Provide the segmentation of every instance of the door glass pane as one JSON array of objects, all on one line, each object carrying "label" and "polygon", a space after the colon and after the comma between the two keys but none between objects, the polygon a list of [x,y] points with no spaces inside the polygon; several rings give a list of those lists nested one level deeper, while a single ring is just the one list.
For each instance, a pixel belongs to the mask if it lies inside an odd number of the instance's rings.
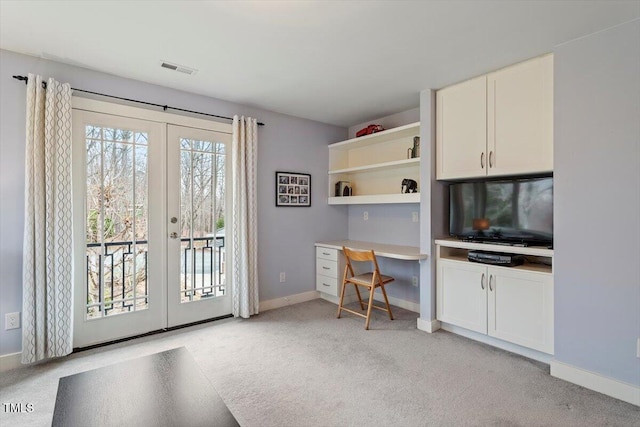
[{"label": "door glass pane", "polygon": [[147,264],[148,209],[147,162],[148,133],[127,129],[120,129],[88,125],[86,129],[87,162],[86,227],[87,256],[86,269],[86,287],[87,295],[86,318],[89,319],[148,309]]},{"label": "door glass pane", "polygon": [[225,166],[224,144],[185,138],[180,139],[181,154],[181,263],[180,294],[181,303],[225,295],[225,285],[224,262],[225,258],[225,236],[224,221],[225,193],[224,188]]}]

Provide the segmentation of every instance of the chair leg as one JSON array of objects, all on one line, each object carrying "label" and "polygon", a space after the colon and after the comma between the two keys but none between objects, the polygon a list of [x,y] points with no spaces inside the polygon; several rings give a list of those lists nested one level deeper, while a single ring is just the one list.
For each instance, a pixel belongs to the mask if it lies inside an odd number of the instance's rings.
[{"label": "chair leg", "polygon": [[342,311],[344,297],[345,293],[346,284],[343,280],[340,299],[337,314],[337,318],[340,318],[341,314],[341,309]]},{"label": "chair leg", "polygon": [[374,296],[375,287],[371,286],[370,289],[369,301],[368,306],[366,319],[365,330],[368,330],[369,328],[370,319],[373,306]]},{"label": "chair leg", "polygon": [[390,320],[394,320],[387,296],[384,285],[380,285],[386,305],[390,319]]},{"label": "chair leg", "polygon": [[365,309],[360,292],[359,291],[359,287],[354,282],[354,285],[361,309],[362,310],[364,310]]}]

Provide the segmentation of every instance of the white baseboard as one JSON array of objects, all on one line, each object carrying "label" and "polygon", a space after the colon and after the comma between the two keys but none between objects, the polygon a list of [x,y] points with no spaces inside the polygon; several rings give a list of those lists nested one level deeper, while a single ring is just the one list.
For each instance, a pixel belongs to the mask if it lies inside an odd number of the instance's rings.
[{"label": "white baseboard", "polygon": [[548,354],[505,341],[483,334],[479,333],[463,328],[446,323],[441,322],[441,329],[477,341],[529,358],[549,365],[553,359],[553,355]]},{"label": "white baseboard", "polygon": [[[414,302],[405,300],[390,296],[388,296],[389,302],[390,304],[416,313],[420,313],[420,308],[419,303]],[[384,302],[383,295],[374,294],[374,301]]]},{"label": "white baseboard", "polygon": [[436,331],[441,328],[441,324],[440,321],[433,319],[435,320],[427,320],[419,317],[417,320],[417,329],[430,333],[432,333]]},{"label": "white baseboard", "polygon": [[0,356],[0,372],[4,372],[18,368],[22,366],[21,361],[21,352],[16,352],[18,353],[13,353]]},{"label": "white baseboard", "polygon": [[260,312],[278,308],[290,305],[304,302],[320,298],[320,293],[314,290],[279,298],[264,301],[260,301],[259,306],[259,310]]},{"label": "white baseboard", "polygon": [[595,373],[567,364],[553,360],[550,364],[550,371],[551,375],[558,378],[581,386],[615,398],[635,405],[640,406],[640,387],[636,386]]}]

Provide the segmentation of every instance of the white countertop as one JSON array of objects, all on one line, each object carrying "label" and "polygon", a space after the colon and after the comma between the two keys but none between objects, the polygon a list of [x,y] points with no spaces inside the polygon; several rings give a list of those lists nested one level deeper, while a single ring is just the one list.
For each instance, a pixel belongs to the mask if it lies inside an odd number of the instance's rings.
[{"label": "white countertop", "polygon": [[324,247],[341,250],[343,246],[355,250],[373,250],[376,256],[405,260],[421,260],[426,259],[428,255],[420,252],[420,247],[396,245],[359,241],[348,240],[337,240],[333,241],[316,242],[314,246]]},{"label": "white countertop", "polygon": [[527,255],[547,257],[553,257],[553,249],[548,249],[547,247],[531,246],[504,245],[492,244],[491,242],[485,243],[466,242],[455,238],[449,239],[436,239],[435,244],[441,246],[473,250],[480,250],[494,252],[504,252]]}]

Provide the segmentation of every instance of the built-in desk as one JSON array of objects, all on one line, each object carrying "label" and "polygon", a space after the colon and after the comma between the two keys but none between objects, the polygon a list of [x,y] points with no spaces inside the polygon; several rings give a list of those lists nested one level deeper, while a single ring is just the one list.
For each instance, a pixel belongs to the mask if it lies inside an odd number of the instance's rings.
[{"label": "built-in desk", "polygon": [[317,242],[314,246],[319,247],[341,250],[343,246],[355,250],[374,250],[376,256],[405,260],[415,260],[419,261],[428,257],[427,254],[420,253],[420,248],[411,246],[394,245],[360,241],[348,240],[338,240],[334,241]]},{"label": "built-in desk", "polygon": [[[369,242],[349,240],[338,240],[334,241],[316,242],[316,290],[320,291],[323,298],[336,303],[340,294],[342,283],[342,275],[344,271],[344,258],[340,253],[343,247],[355,250],[373,250],[376,256],[401,260],[418,261],[425,259],[429,256],[420,252],[419,247],[384,244]],[[354,293],[350,289],[348,294]]]}]

